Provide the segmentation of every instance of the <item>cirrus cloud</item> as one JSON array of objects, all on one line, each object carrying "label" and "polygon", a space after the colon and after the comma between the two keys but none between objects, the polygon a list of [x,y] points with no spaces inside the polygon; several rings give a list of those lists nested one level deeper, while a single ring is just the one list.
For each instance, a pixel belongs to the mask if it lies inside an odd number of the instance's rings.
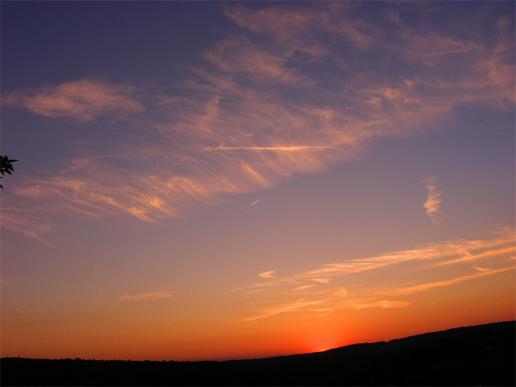
[{"label": "cirrus cloud", "polygon": [[[436,289],[454,286],[467,282],[514,271],[515,267],[513,262],[516,249],[516,233],[511,228],[493,230],[489,235],[481,239],[461,239],[434,243],[410,249],[384,253],[369,257],[348,259],[341,262],[325,264],[301,273],[281,276],[277,276],[269,281],[256,283],[237,289],[248,297],[252,297],[261,301],[251,303],[249,315],[243,322],[254,321],[286,313],[302,311],[306,313],[319,314],[323,310],[327,313],[342,309],[359,310],[372,308],[385,309],[409,308],[412,303],[408,297]],[[360,280],[368,272],[385,270],[395,265],[397,274],[404,280],[383,283],[377,279],[382,277],[376,274],[374,284]],[[403,274],[410,273],[411,278],[415,269],[419,271],[419,280],[407,282]],[[442,271],[443,267],[455,266],[454,271]],[[478,261],[483,261],[490,266],[478,266]],[[343,287],[343,284],[354,284],[350,287]],[[303,298],[299,299],[301,293]]]},{"label": "cirrus cloud", "polygon": [[[387,138],[412,136],[454,122],[456,110],[469,105],[486,105],[504,109],[514,109],[514,81],[513,39],[506,29],[493,27],[493,42],[455,36],[430,24],[431,33],[403,23],[393,24],[392,40],[385,39],[385,27],[352,11],[361,5],[343,6],[331,5],[297,5],[284,6],[270,5],[257,9],[241,6],[227,7],[224,12],[239,30],[224,37],[207,50],[191,68],[191,76],[173,90],[146,85],[146,98],[139,98],[137,85],[118,85],[83,79],[39,89],[12,92],[5,95],[3,105],[19,107],[48,118],[68,118],[83,123],[111,116],[130,115],[142,130],[140,137],[126,138],[104,150],[82,152],[61,169],[46,176],[31,179],[5,195],[6,208],[21,217],[37,218],[52,226],[60,215],[94,218],[123,215],[148,223],[156,223],[163,219],[176,217],[188,207],[212,203],[223,197],[270,188],[297,174],[317,172],[352,158],[371,143]],[[436,224],[441,204],[441,193],[436,182],[429,182],[425,211]],[[386,73],[377,61],[364,60],[368,55],[394,60],[405,72]],[[43,234],[55,228],[34,226],[26,235],[41,239]],[[17,232],[21,229],[12,223],[4,225]],[[342,56],[342,52],[356,52],[352,57]],[[436,63],[443,71],[435,71]]]},{"label": "cirrus cloud", "polygon": [[131,97],[135,87],[120,85],[115,85],[92,80],[82,79],[81,80],[69,81],[53,87],[45,87],[37,89],[13,92],[3,96],[2,102],[6,106],[17,107],[47,118],[69,118],[81,122],[91,121],[101,115],[137,112],[143,112],[144,108],[142,104]]},{"label": "cirrus cloud", "polygon": [[276,271],[273,270],[264,272],[258,274],[259,277],[266,279],[270,279],[275,277],[275,272]]},{"label": "cirrus cloud", "polygon": [[426,213],[434,224],[439,224],[438,215],[441,204],[442,198],[442,193],[439,189],[437,185],[437,180],[434,178],[427,178],[424,182],[427,192],[427,196],[423,205]]}]

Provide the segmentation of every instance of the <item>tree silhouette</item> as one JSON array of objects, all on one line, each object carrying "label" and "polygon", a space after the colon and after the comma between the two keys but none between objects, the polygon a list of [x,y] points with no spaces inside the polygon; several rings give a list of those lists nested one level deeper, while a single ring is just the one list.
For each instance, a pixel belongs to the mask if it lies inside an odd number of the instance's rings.
[{"label": "tree silhouette", "polygon": [[[13,163],[19,160],[9,159],[7,155],[0,155],[0,172],[2,176],[0,176],[1,179],[5,174],[11,175],[13,171],[14,173],[14,168]],[[2,184],[0,184],[0,188],[2,189],[4,188]]]}]

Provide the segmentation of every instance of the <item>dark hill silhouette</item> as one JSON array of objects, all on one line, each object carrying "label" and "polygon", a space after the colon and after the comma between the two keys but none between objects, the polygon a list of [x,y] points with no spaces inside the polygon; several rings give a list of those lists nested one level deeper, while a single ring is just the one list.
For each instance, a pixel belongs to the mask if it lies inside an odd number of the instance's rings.
[{"label": "dark hill silhouette", "polygon": [[179,385],[422,385],[430,386],[473,385],[478,386],[515,385],[515,345],[516,321],[509,321],[430,333],[384,342],[357,344],[316,353],[248,360],[187,362],[167,361],[131,361],[53,360],[13,358],[1,358],[1,385],[69,385],[104,385],[152,386]]}]

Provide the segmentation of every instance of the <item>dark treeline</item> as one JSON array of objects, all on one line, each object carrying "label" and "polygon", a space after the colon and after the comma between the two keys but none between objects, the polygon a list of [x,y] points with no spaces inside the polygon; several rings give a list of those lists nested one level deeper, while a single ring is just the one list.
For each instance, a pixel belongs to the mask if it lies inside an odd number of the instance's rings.
[{"label": "dark treeline", "polygon": [[511,321],[456,329],[426,334],[385,342],[352,345],[318,353],[249,360],[188,362],[164,361],[133,361],[51,360],[10,358],[1,359],[1,385],[79,385],[83,386],[112,385],[317,385],[468,385],[472,386],[515,385],[515,343],[516,321]]}]

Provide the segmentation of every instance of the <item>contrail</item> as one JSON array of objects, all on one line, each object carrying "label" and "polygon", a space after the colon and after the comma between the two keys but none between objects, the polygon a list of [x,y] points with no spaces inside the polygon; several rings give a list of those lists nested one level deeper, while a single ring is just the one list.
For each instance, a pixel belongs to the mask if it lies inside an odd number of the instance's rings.
[{"label": "contrail", "polygon": [[227,146],[207,147],[203,148],[208,151],[255,151],[259,152],[263,151],[278,152],[297,152],[318,151],[325,150],[329,148],[335,147],[335,144],[330,144],[328,145],[294,145],[272,146]]},{"label": "contrail", "polygon": [[250,204],[249,203],[249,207],[251,207],[261,202],[261,199],[258,200]]}]

